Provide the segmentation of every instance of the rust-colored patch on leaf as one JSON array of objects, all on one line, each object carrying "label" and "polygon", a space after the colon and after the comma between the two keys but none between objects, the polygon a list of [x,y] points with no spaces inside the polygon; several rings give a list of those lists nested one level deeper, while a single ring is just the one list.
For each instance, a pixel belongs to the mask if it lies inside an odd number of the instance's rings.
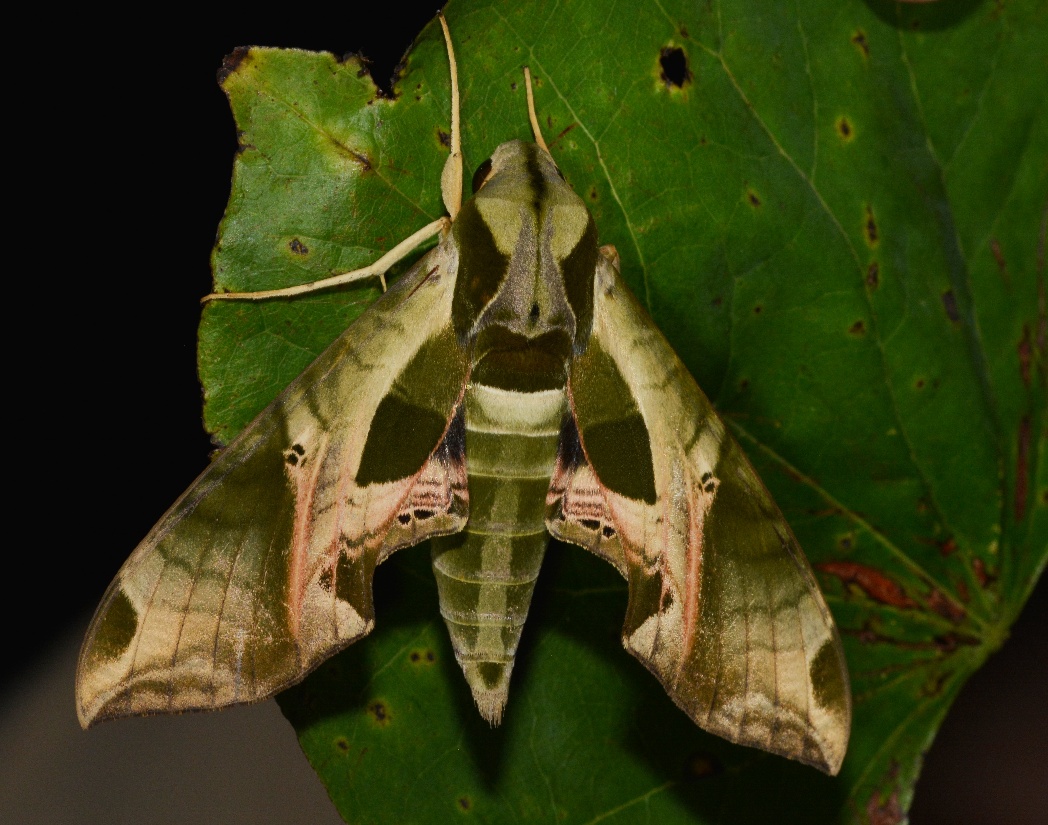
[{"label": "rust-colored patch on leaf", "polygon": [[1024,385],[1029,389],[1031,377],[1031,367],[1033,355],[1033,348],[1031,335],[1029,325],[1024,323],[1022,336],[1017,347],[1019,361],[1020,375]]},{"label": "rust-colored patch on leaf", "polygon": [[871,248],[876,248],[879,242],[879,229],[871,206],[867,205],[865,208],[864,233],[867,245]]},{"label": "rust-colored patch on leaf", "polygon": [[551,149],[557,145],[559,141],[576,128],[579,125],[576,121],[565,128],[548,144]]},{"label": "rust-colored patch on leaf", "polygon": [[999,271],[1006,284],[1009,283],[1009,278],[1006,264],[1000,244],[996,237],[992,237],[990,243],[990,249]]},{"label": "rust-colored patch on leaf", "polygon": [[860,589],[870,598],[881,603],[904,609],[917,608],[917,603],[908,597],[900,585],[881,571],[874,568],[857,562],[843,561],[833,561],[817,565],[818,570],[836,577],[845,585],[854,585]]},{"label": "rust-colored patch on leaf", "polygon": [[865,33],[861,30],[857,30],[850,39],[851,43],[853,43],[862,55],[863,57],[868,59],[870,54],[869,44]]},{"label": "rust-colored patch on leaf", "polygon": [[866,286],[872,290],[876,289],[879,285],[879,265],[875,260],[868,265],[866,277]]},{"label": "rust-colored patch on leaf", "polygon": [[932,589],[927,596],[927,605],[932,611],[955,624],[963,621],[966,615],[965,609],[955,601],[946,597],[939,589]]},{"label": "rust-colored patch on leaf", "polygon": [[905,815],[900,804],[897,784],[898,772],[898,763],[892,759],[885,780],[890,790],[874,791],[869,800],[866,807],[866,812],[869,825],[897,825],[904,821]]},{"label": "rust-colored patch on leaf", "polygon": [[971,595],[966,582],[957,580],[954,584],[954,586],[959,598],[966,604],[970,603]]},{"label": "rust-colored patch on leaf", "polygon": [[940,296],[946,313],[950,321],[955,323],[959,321],[960,317],[955,296],[952,290],[948,289]]},{"label": "rust-colored patch on leaf", "polygon": [[1030,469],[1029,462],[1029,455],[1032,444],[1032,427],[1030,418],[1028,414],[1021,419],[1018,434],[1018,445],[1016,465],[1015,493],[1014,508],[1016,521],[1022,521],[1026,513]]},{"label": "rust-colored patch on leaf", "polygon": [[971,562],[974,575],[982,588],[987,588],[996,582],[997,578],[996,574],[992,573],[988,570],[984,561],[980,558],[976,557]]}]

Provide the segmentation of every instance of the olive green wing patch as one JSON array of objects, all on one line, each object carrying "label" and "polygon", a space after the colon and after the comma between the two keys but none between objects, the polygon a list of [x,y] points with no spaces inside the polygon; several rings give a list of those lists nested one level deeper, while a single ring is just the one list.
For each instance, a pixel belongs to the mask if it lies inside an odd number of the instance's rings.
[{"label": "olive green wing patch", "polygon": [[[431,252],[338,339],[208,467],[137,548],[111,584],[91,624],[80,657],[77,678],[77,709],[82,725],[117,716],[217,707],[262,699],[299,680],[330,655],[370,631],[373,625],[372,576],[376,565],[398,548],[463,528],[468,506],[461,422],[455,415],[468,375],[468,365],[450,325],[454,256],[443,243]],[[389,410],[400,427],[412,426],[404,408],[432,425],[398,438],[378,416]],[[432,361],[432,379],[418,386],[414,378]]]},{"label": "olive green wing patch", "polygon": [[662,335],[625,286],[612,262],[603,256],[598,264],[593,335],[585,353],[573,361],[569,376],[569,393],[580,450],[564,446],[548,499],[548,528],[557,537],[584,546],[616,565],[629,582],[629,604],[623,631],[623,644],[659,678],[669,695],[698,725],[725,738],[803,761],[832,774],[838,771],[847,746],[851,714],[849,681],[838,634],[809,566],[787,524],[741,450]]}]

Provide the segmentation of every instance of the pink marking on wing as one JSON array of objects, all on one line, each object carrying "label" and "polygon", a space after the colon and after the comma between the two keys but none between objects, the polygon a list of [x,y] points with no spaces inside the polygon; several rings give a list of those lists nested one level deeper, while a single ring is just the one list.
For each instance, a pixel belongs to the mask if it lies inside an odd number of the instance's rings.
[{"label": "pink marking on wing", "polygon": [[689,659],[696,637],[701,591],[701,571],[703,548],[703,526],[706,508],[696,506],[695,492],[692,478],[689,473],[686,477],[687,494],[686,498],[688,512],[686,542],[687,563],[686,567],[685,600],[683,615],[684,631],[684,641],[681,659],[682,666]]},{"label": "pink marking on wing", "polygon": [[298,640],[302,606],[310,577],[305,574],[312,537],[312,514],[317,484],[320,472],[327,454],[328,440],[326,436],[312,454],[309,473],[304,480],[301,472],[288,474],[290,482],[295,485],[295,513],[293,523],[289,577],[289,617],[292,636]]}]

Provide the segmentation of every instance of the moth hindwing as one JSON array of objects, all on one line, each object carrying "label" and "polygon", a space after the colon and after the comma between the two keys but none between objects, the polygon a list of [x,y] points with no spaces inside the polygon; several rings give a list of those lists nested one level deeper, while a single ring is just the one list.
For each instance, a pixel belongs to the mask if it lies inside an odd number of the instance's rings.
[{"label": "moth hindwing", "polygon": [[[262,699],[288,686],[373,627],[372,580],[375,567],[396,550],[431,539],[432,566],[453,648],[482,715],[497,724],[505,708],[514,658],[549,535],[586,548],[614,565],[628,581],[629,599],[622,640],[695,723],[721,736],[837,772],[847,747],[851,708],[847,673],[837,630],[793,534],[739,447],[661,333],[623,283],[613,248],[598,246],[598,231],[584,203],[565,182],[535,127],[536,144],[513,140],[498,146],[474,177],[475,194],[463,204],[458,108],[454,108],[452,150],[441,182],[450,216],[427,226],[371,266],[321,283],[379,275],[426,237],[439,233],[441,240],[352,325],[220,454],[143,540],[110,585],[88,631],[77,671],[77,710],[83,725],[118,716],[223,706]],[[454,60],[448,35],[454,101],[457,97]]]}]

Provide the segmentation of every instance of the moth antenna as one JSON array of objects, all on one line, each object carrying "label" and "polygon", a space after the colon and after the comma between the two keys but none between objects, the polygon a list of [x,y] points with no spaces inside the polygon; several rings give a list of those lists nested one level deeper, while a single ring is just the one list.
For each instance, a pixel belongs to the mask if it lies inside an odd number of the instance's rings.
[{"label": "moth antenna", "polygon": [[524,71],[527,101],[529,117],[533,132],[536,144],[548,154],[552,155],[549,149],[543,138],[535,110],[532,84],[530,71],[529,67],[525,66]]},{"label": "moth antenna", "polygon": [[451,94],[451,150],[441,175],[442,198],[450,216],[454,221],[461,207],[463,184],[463,166],[461,146],[461,132],[460,101],[456,63],[449,28],[442,13],[438,11],[438,18],[443,31],[447,49],[450,68]]}]

